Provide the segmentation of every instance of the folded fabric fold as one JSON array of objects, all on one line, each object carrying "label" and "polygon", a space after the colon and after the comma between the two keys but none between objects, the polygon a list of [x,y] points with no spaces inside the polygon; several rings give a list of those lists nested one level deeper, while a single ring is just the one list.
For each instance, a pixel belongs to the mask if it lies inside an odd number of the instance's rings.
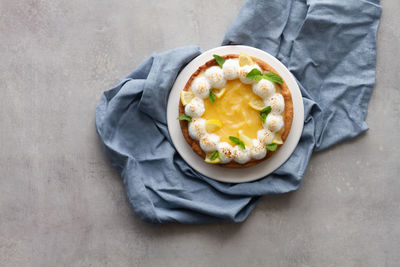
[{"label": "folded fabric fold", "polygon": [[365,120],[368,102],[375,82],[376,33],[381,11],[379,1],[355,0],[342,1],[334,0],[307,1],[303,0],[276,0],[272,1],[250,0],[243,7],[224,38],[223,44],[243,44],[263,49],[280,59],[294,75],[302,91],[305,110],[304,128],[299,144],[289,159],[273,173],[257,181],[239,184],[222,183],[205,177],[189,167],[176,151],[169,136],[166,119],[166,109],[169,92],[180,70],[202,52],[198,47],[188,46],[153,55],[143,62],[115,88],[105,91],[96,110],[96,127],[104,148],[105,154],[121,174],[129,200],[135,213],[144,220],[155,223],[175,222],[188,223],[206,223],[220,221],[244,221],[255,206],[260,196],[268,194],[280,194],[295,190],[299,187],[312,152],[326,148],[344,140],[354,137],[368,129]]}]

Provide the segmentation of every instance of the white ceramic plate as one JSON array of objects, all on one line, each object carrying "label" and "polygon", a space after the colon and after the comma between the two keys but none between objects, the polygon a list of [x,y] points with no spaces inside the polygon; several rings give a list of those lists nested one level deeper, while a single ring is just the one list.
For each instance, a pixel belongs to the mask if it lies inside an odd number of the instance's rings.
[{"label": "white ceramic plate", "polygon": [[[291,155],[298,143],[302,132],[304,121],[304,109],[302,97],[300,90],[294,78],[290,72],[281,62],[271,55],[261,50],[252,47],[236,45],[238,46],[224,46],[215,48],[207,51],[197,57],[188,64],[179,74],[171,90],[168,101],[167,112],[167,120],[169,132],[174,145],[177,150],[182,157],[191,167],[207,177],[224,182],[239,183],[253,181],[261,178],[271,173],[283,164]],[[223,55],[230,54],[238,54],[242,52],[260,59],[267,63],[271,66],[280,74],[287,84],[292,96],[294,116],[290,132],[287,139],[280,149],[269,159],[261,163],[251,167],[239,169],[225,168],[215,165],[205,163],[203,159],[194,152],[184,138],[177,117],[179,116],[178,111],[180,96],[180,91],[184,88],[186,83],[192,74],[202,65],[209,60],[213,58],[213,54]]]}]

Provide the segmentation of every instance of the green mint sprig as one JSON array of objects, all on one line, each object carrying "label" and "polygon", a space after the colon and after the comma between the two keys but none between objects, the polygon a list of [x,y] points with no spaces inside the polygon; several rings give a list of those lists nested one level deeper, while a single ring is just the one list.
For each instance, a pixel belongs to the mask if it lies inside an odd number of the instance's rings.
[{"label": "green mint sprig", "polygon": [[273,152],[274,150],[275,152],[278,146],[276,143],[271,143],[273,144],[268,144],[265,146],[267,150],[272,151]]},{"label": "green mint sprig", "polygon": [[281,77],[277,74],[270,72],[263,74],[263,78],[268,80],[272,82],[279,83],[277,84],[283,85],[283,81]]},{"label": "green mint sprig", "polygon": [[214,54],[213,56],[220,67],[222,68],[222,67],[225,62],[225,58],[222,57],[218,55]]},{"label": "green mint sprig", "polygon": [[185,120],[189,122],[191,122],[192,118],[190,116],[183,114],[185,115],[182,115],[176,118],[179,120]]},{"label": "green mint sprig", "polygon": [[261,72],[257,68],[253,68],[246,76],[246,78],[254,80],[258,82],[259,81],[263,78]]},{"label": "green mint sprig", "polygon": [[229,140],[233,143],[239,146],[240,148],[245,149],[245,145],[243,141],[242,141],[238,138],[233,136],[229,136]]},{"label": "green mint sprig", "polygon": [[265,123],[267,115],[271,112],[272,109],[271,106],[269,106],[265,107],[265,108],[261,110],[259,115],[263,123]]},{"label": "green mint sprig", "polygon": [[215,102],[216,97],[214,93],[210,90],[209,93],[209,99],[212,104]]},{"label": "green mint sprig", "polygon": [[216,159],[220,157],[218,150],[214,151],[210,157],[210,160],[214,161]]},{"label": "green mint sprig", "polygon": [[263,78],[264,79],[266,79],[272,82],[274,82],[282,85],[283,84],[283,80],[282,79],[279,75],[275,73],[269,72],[262,74],[261,71],[256,68],[253,68],[246,76],[246,78],[254,80],[258,82]]}]

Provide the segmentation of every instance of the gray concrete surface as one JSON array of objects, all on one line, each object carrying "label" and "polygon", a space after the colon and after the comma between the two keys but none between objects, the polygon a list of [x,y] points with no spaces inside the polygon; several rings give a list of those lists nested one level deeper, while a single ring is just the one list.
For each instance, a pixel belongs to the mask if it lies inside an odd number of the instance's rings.
[{"label": "gray concrete surface", "polygon": [[378,39],[377,84],[370,103],[368,119],[370,131],[358,138],[313,156],[300,191],[291,194],[264,198],[245,223],[239,224],[220,224],[196,226],[178,225],[153,226],[140,221],[130,209],[120,178],[103,156],[94,126],[94,111],[102,91],[112,86],[151,53],[189,44],[198,44],[204,49],[217,47],[244,0],[207,1],[69,0],[50,1],[30,0],[1,0],[0,5],[0,209],[0,266],[399,266],[400,262],[400,144],[400,92],[400,49],[400,2],[396,0],[382,0],[384,9]]}]

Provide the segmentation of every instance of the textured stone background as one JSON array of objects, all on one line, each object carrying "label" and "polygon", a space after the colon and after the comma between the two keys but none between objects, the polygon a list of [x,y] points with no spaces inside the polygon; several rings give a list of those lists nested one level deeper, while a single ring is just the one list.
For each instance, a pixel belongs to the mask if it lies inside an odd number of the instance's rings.
[{"label": "textured stone background", "polygon": [[120,178],[103,156],[94,126],[94,111],[102,91],[111,87],[154,51],[162,51],[186,44],[198,44],[205,50],[219,45],[227,28],[244,2],[240,0],[207,1],[71,0],[48,1],[30,0],[0,0],[0,7],[0,237],[0,266],[274,266],[398,266],[400,261],[400,166],[400,92],[400,52],[400,0],[382,0],[384,9],[378,36],[377,84],[370,103],[368,119],[370,131],[356,139],[313,156],[300,191],[291,194],[264,198],[245,223],[194,226],[180,225],[152,226],[140,221],[130,209]]}]

